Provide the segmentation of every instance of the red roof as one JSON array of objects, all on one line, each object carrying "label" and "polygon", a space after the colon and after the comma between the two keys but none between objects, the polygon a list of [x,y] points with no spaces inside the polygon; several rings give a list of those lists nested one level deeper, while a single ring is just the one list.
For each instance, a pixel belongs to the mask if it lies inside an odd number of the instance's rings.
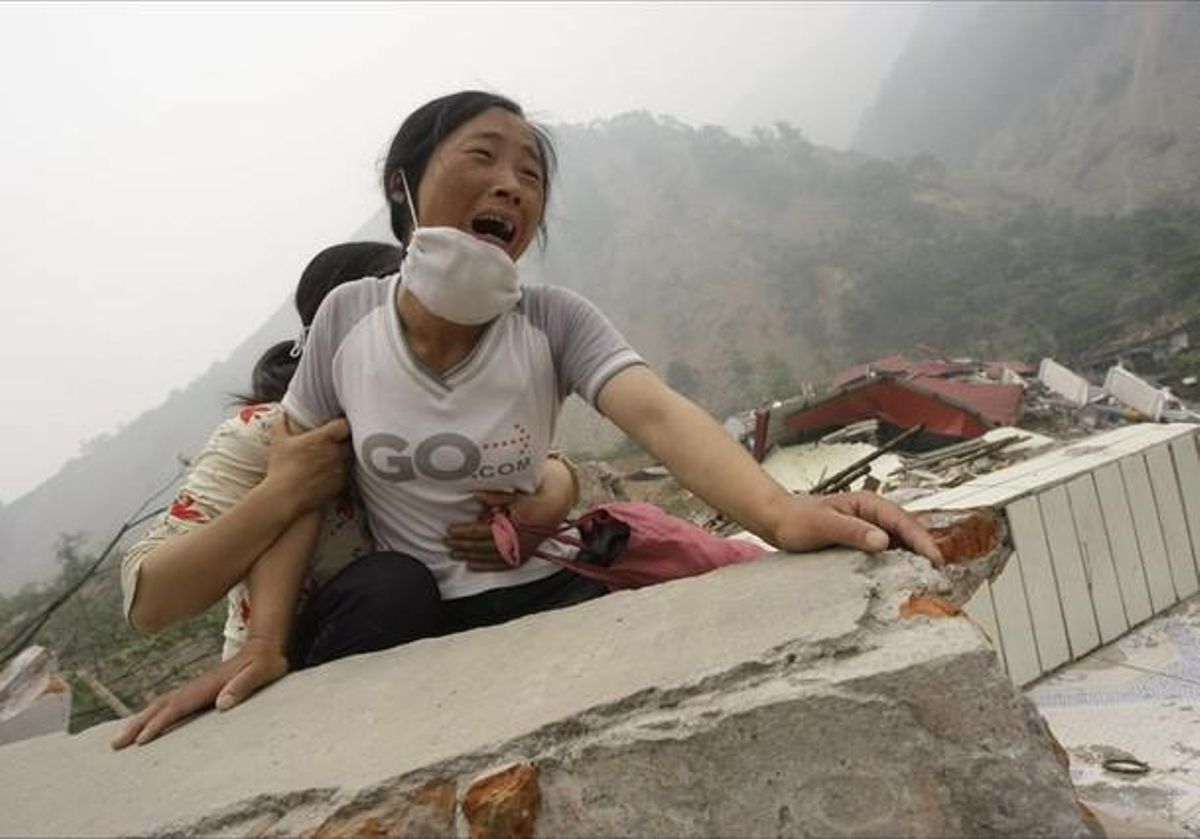
[{"label": "red roof", "polygon": [[835,375],[832,384],[836,388],[867,377],[871,374],[887,374],[909,376],[943,376],[955,373],[972,371],[975,367],[974,362],[959,362],[942,359],[927,359],[911,360],[900,354],[893,354],[842,371]]},{"label": "red roof", "polygon": [[943,377],[974,372],[981,369],[998,378],[1002,369],[1007,367],[1022,375],[1030,375],[1036,372],[1036,368],[1024,362],[1007,360],[978,362],[973,360],[961,361],[934,358],[912,360],[901,354],[893,354],[840,371],[833,377],[832,386],[837,388],[868,377],[872,374],[914,377]]},{"label": "red roof", "polygon": [[872,418],[905,428],[922,423],[926,431],[947,436],[970,438],[981,436],[989,427],[1014,424],[1018,418],[1023,392],[1019,385],[978,384],[923,375],[902,378],[883,374],[840,389],[820,401],[800,408],[785,419],[789,431],[820,430]]}]

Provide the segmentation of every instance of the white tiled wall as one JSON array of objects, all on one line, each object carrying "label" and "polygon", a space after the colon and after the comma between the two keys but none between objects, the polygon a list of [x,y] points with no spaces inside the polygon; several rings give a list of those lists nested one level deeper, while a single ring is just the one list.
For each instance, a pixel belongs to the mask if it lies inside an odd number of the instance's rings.
[{"label": "white tiled wall", "polygon": [[977,593],[965,609],[993,639],[1011,677],[1021,686],[1107,643],[1200,590],[1200,427],[1186,424],[1145,424],[1125,426],[913,503],[914,509],[990,506],[1005,509],[1016,550],[1001,573]]}]

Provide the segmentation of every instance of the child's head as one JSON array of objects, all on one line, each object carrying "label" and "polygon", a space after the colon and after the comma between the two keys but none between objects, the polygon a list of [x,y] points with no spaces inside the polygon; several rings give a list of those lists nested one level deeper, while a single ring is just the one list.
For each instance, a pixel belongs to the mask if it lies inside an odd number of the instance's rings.
[{"label": "child's head", "polygon": [[324,249],[311,260],[303,271],[295,292],[294,302],[303,326],[310,326],[321,303],[329,292],[343,283],[365,277],[379,277],[388,276],[399,271],[403,251],[393,245],[375,242],[353,242],[335,245]]},{"label": "child's head", "polygon": [[[304,269],[295,294],[295,305],[303,326],[308,328],[326,295],[341,284],[365,277],[381,277],[398,272],[403,252],[393,245],[373,242],[354,242],[331,246],[318,253]],[[298,354],[294,353],[295,342],[290,340],[277,343],[267,350],[254,366],[251,377],[251,394],[238,398],[248,404],[278,401],[283,397],[299,362]]]}]

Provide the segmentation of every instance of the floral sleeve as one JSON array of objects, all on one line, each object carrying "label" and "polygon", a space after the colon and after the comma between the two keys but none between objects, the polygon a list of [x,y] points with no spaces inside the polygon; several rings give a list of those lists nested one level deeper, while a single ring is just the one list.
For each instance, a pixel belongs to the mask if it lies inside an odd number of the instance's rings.
[{"label": "floral sleeve", "polygon": [[265,474],[271,421],[283,414],[277,404],[246,406],[219,425],[194,461],[180,488],[169,506],[144,537],[126,551],[121,568],[124,615],[128,618],[135,597],[139,572],[144,559],[155,549],[171,538],[201,527],[231,508],[252,488],[260,482]]},{"label": "floral sleeve", "polygon": [[[121,575],[124,613],[127,621],[135,598],[140,569],[147,556],[169,539],[203,526],[235,506],[266,474],[271,424],[284,415],[278,403],[247,406],[219,425],[193,463],[173,501],[142,539],[128,549],[122,560]],[[326,514],[302,598],[373,547],[359,503],[349,493],[330,506]],[[241,581],[227,593],[228,613],[225,629],[224,659],[236,654],[244,642],[252,608],[245,583]]]}]

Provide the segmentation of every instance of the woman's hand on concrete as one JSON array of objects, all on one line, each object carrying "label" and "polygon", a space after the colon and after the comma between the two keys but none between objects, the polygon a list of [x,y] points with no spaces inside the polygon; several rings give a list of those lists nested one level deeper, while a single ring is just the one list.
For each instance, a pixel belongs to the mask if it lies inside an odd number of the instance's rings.
[{"label": "woman's hand on concrete", "polygon": [[[542,528],[556,528],[561,525],[577,502],[577,485],[569,467],[559,460],[551,458],[545,465],[542,482],[534,494],[508,492],[478,492],[474,497],[487,509],[501,507],[509,509],[516,521]],[[478,521],[450,525],[445,542],[453,558],[467,563],[469,569],[479,571],[498,571],[512,568],[502,559],[485,517]],[[522,533],[520,537],[521,558],[528,558],[543,539]]]},{"label": "woman's hand on concrete", "polygon": [[228,710],[288,672],[288,663],[281,644],[267,639],[251,636],[237,655],[194,678],[181,687],[157,698],[128,721],[111,743],[112,748],[118,750],[133,744],[142,745],[154,739],[182,720],[198,712],[214,707],[220,710]]},{"label": "woman's hand on concrete", "polygon": [[896,504],[870,492],[859,491],[822,496],[790,495],[776,513],[775,544],[783,550],[798,552],[810,551],[834,545],[841,545],[872,553],[887,549],[894,539],[926,557],[936,565],[942,565],[942,557],[931,535],[908,513]]},{"label": "woman's hand on concrete", "polygon": [[349,427],[345,418],[338,418],[306,432],[292,433],[285,418],[279,418],[270,428],[271,439],[265,484],[273,488],[283,502],[293,507],[297,515],[320,506],[340,493],[345,484],[350,454]]}]

